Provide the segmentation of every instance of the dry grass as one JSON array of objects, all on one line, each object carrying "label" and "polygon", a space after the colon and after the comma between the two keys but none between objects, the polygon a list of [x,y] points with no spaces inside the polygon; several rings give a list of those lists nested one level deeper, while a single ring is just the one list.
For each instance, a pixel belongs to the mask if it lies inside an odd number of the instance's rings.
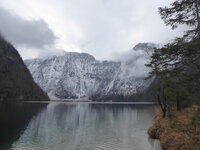
[{"label": "dry grass", "polygon": [[158,139],[160,139],[161,145],[164,150],[200,150],[200,107],[198,106],[192,106],[192,107],[185,109],[180,112],[172,111],[173,116],[172,117],[164,118],[161,117],[161,111],[156,109],[155,122],[152,127],[148,130],[148,134],[149,134],[151,138]]}]

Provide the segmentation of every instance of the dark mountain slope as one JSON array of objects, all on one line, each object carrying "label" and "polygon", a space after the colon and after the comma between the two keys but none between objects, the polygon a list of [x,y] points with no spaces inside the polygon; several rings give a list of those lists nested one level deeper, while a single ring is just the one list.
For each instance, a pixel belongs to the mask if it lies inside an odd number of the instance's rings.
[{"label": "dark mountain slope", "polygon": [[48,96],[44,93],[40,87],[34,82],[32,77],[29,71],[24,64],[24,62],[15,48],[1,36],[0,37],[0,100],[7,100],[5,101],[13,100],[11,101],[18,100],[28,100],[26,101],[35,100],[49,100]]}]

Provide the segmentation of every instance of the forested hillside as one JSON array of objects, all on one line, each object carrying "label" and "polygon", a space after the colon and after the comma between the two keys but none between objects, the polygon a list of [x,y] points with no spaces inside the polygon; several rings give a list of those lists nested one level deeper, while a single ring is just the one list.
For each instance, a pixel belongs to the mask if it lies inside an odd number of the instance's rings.
[{"label": "forested hillside", "polygon": [[30,73],[24,64],[22,59],[15,48],[1,36],[0,37],[0,100],[7,101],[26,100],[30,101],[31,100],[49,100],[48,96],[44,93],[40,87],[34,82]]}]

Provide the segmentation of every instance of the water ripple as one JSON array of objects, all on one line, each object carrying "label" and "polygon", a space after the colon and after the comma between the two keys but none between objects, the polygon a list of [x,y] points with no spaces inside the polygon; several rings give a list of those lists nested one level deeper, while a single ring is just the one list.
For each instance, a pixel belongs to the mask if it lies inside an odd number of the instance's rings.
[{"label": "water ripple", "polygon": [[87,104],[82,104],[50,103],[47,108],[31,120],[27,128],[21,135],[19,139],[12,144],[12,150],[160,150],[160,147],[153,142],[149,142],[148,137],[146,133],[147,128],[151,125],[153,118],[154,105],[142,105],[138,106],[132,105],[109,105]]}]

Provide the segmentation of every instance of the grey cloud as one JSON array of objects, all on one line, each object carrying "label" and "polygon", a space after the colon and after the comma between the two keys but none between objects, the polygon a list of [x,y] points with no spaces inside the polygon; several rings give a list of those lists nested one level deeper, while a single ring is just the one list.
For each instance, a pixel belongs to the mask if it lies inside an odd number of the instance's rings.
[{"label": "grey cloud", "polygon": [[1,20],[0,27],[0,31],[4,37],[16,46],[21,46],[36,48],[44,48],[45,46],[49,46],[54,45],[56,38],[56,37],[53,32],[49,27],[47,23],[43,20],[42,19],[38,20],[28,20],[22,19],[22,18],[11,13],[11,12],[0,7],[0,22]]},{"label": "grey cloud", "polygon": [[[30,1],[24,0],[12,1],[14,0],[0,0],[5,3],[1,7],[13,9],[20,14],[30,15],[32,16],[44,18],[53,29],[59,37],[55,45],[51,46],[51,48],[44,46],[54,43],[56,38],[45,22],[41,20],[33,21],[27,21],[11,14],[4,10],[0,9],[0,20],[1,18],[0,30],[14,43],[24,45],[31,51],[30,47],[34,47],[34,53],[38,49],[43,49],[38,51],[38,57],[48,52],[51,53],[50,49],[54,49],[59,48],[71,51],[78,51],[90,53],[98,59],[115,59],[114,55],[117,53],[124,52],[131,48],[136,44],[140,42],[166,43],[171,39],[182,34],[185,28],[180,28],[177,30],[172,31],[170,27],[165,26],[158,13],[158,7],[169,5],[173,0],[158,1],[140,0],[70,0],[47,0],[49,1],[34,0]],[[22,52],[27,54],[21,55],[27,58],[28,52],[23,50]],[[40,53],[45,51],[45,53],[41,54]]]},{"label": "grey cloud", "polygon": [[[80,30],[84,38],[80,40],[74,44],[79,44],[81,50],[92,54],[100,59],[105,59],[109,58],[113,59],[111,54],[118,52],[127,50],[132,47],[139,42],[145,42],[164,43],[176,36],[181,34],[183,30],[181,29],[174,32],[170,28],[165,26],[158,13],[158,7],[162,5],[168,5],[170,0],[166,2],[154,2],[146,0],[140,0],[140,2],[137,0],[100,0],[96,1],[92,0],[70,0],[63,2],[68,9],[65,10],[67,15],[67,19],[72,21]],[[84,45],[84,47],[80,46]]]}]

